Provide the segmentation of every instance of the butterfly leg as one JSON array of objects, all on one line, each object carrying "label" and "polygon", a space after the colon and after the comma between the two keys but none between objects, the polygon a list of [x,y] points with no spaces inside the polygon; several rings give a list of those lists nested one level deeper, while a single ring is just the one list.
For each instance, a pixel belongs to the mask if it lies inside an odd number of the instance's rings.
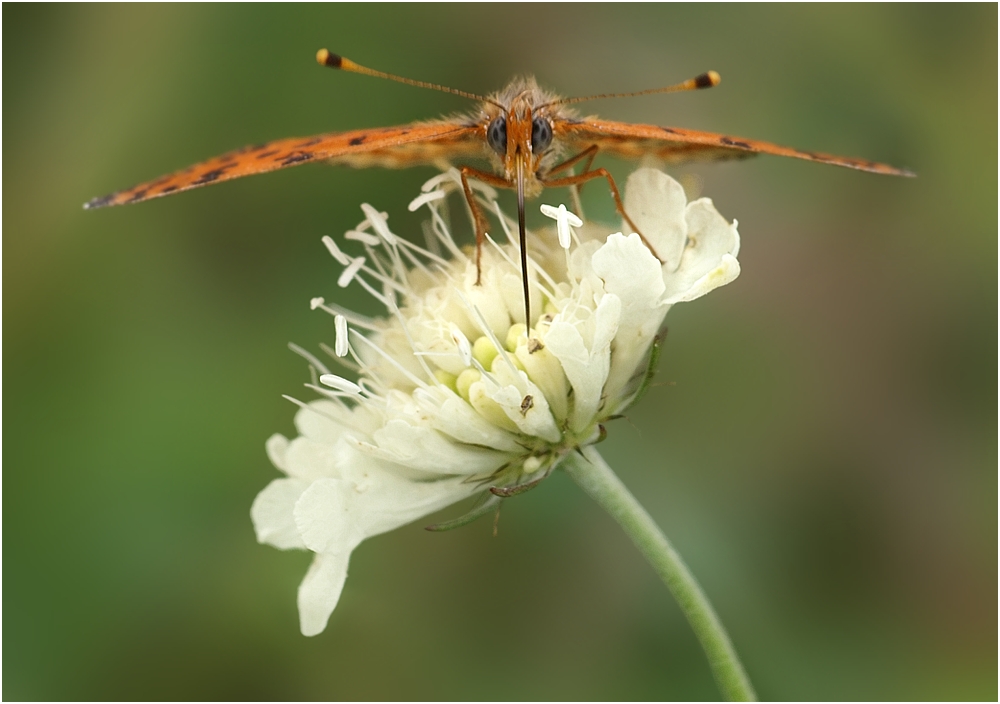
[{"label": "butterfly leg", "polygon": [[487,234],[488,222],[476,200],[468,180],[469,176],[489,185],[500,187],[509,188],[511,184],[507,180],[489,173],[483,172],[471,167],[463,166],[459,169],[466,199],[472,213],[476,232],[476,262],[477,272],[476,285],[480,285],[481,277],[481,255],[482,245]]},{"label": "butterfly leg", "polygon": [[597,145],[592,146],[556,165],[549,169],[546,175],[554,174],[565,170],[573,166],[582,160],[587,159],[584,169],[584,173],[589,173],[593,161],[599,149]]},{"label": "butterfly leg", "polygon": [[[592,146],[560,163],[549,169],[546,175],[551,175],[569,169],[581,160],[586,159],[583,171],[585,173],[590,171],[592,163],[599,149],[597,145]],[[578,184],[572,187],[572,192],[574,200],[574,206],[580,217],[583,217],[582,207],[582,203],[580,199],[580,191],[583,184]]]},{"label": "butterfly leg", "polygon": [[[596,178],[606,178],[611,194],[615,202],[617,212],[622,216],[632,230],[639,235],[642,241],[656,258],[663,262],[654,249],[625,211],[620,193],[614,180],[610,174],[605,168],[602,167],[591,171],[589,170],[577,175],[542,181],[544,187],[554,187],[577,186]],[[577,156],[583,157],[589,149]]]}]

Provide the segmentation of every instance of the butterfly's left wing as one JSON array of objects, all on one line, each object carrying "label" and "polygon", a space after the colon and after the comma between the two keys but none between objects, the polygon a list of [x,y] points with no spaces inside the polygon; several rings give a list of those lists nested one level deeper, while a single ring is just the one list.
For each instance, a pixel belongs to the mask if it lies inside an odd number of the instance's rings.
[{"label": "butterfly's left wing", "polygon": [[328,134],[304,138],[287,138],[236,150],[148,182],[89,201],[84,207],[89,209],[138,202],[211,184],[315,161],[326,161],[358,167],[376,166],[397,167],[450,162],[455,159],[481,157],[486,147],[481,127],[466,125],[452,120]]},{"label": "butterfly's left wing", "polygon": [[761,153],[783,156],[836,165],[874,173],[902,176],[915,176],[912,172],[876,162],[790,148],[766,142],[686,129],[609,121],[593,118],[556,120],[553,135],[572,152],[581,151],[596,144],[600,152],[626,158],[638,158],[648,155],[657,157],[668,163],[675,163],[746,158]]}]

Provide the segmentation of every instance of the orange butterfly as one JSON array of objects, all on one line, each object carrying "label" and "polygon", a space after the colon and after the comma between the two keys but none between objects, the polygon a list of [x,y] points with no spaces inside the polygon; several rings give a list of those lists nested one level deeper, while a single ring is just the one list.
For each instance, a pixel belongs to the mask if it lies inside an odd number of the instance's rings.
[{"label": "orange butterfly", "polygon": [[[738,159],[765,153],[825,163],[881,174],[913,177],[913,172],[874,162],[788,148],[765,142],[691,130],[576,117],[567,105],[600,98],[623,97],[710,88],[721,80],[714,70],[673,86],[631,93],[598,95],[581,98],[562,98],[541,90],[532,78],[516,79],[503,90],[487,97],[373,70],[322,49],[316,55],[321,65],[460,95],[481,102],[478,108],[467,116],[401,126],[325,134],[312,137],[282,139],[233,151],[168,175],[86,202],[86,209],[137,202],[227,180],[320,160],[357,167],[406,167],[421,164],[446,164],[467,159],[490,161],[494,174],[465,165],[459,166],[464,191],[476,223],[477,265],[488,224],[472,193],[468,178],[517,191],[521,260],[526,319],[530,323],[525,235],[524,200],[538,196],[545,186],[577,186],[596,178],[606,179],[619,214],[638,232],[625,210],[617,186],[606,168],[590,168],[598,151],[629,159],[652,155],[670,163],[704,160]],[[575,174],[572,168],[583,161],[582,173]]]}]

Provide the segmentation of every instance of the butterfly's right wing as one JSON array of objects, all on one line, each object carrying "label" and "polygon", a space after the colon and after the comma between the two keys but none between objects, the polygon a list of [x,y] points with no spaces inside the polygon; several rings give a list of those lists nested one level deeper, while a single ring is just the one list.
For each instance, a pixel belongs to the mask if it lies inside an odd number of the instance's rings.
[{"label": "butterfly's right wing", "polygon": [[609,121],[593,118],[556,120],[553,135],[572,152],[578,152],[596,145],[601,152],[625,158],[639,158],[648,155],[657,157],[668,163],[711,160],[740,159],[763,153],[802,159],[887,175],[914,176],[912,172],[876,162],[790,148],[762,141],[679,128]]},{"label": "butterfly's right wing", "polygon": [[396,167],[450,162],[456,159],[482,157],[487,149],[482,128],[453,122],[436,122],[327,134],[304,138],[287,138],[236,150],[148,182],[89,201],[84,207],[88,209],[142,201],[215,183],[314,161],[326,160],[355,167],[381,166]]}]

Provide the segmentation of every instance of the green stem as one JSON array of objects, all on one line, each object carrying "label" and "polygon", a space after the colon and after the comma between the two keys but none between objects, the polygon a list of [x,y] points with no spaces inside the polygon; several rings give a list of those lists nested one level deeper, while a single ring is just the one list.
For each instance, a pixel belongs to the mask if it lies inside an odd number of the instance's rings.
[{"label": "green stem", "polygon": [[714,677],[724,696],[731,701],[755,701],[756,697],[751,684],[726,632],[705,595],[679,555],[653,520],[619,479],[592,445],[582,449],[583,456],[571,452],[561,466],[568,474],[619,523],[659,575],[679,604],[705,651]]}]

